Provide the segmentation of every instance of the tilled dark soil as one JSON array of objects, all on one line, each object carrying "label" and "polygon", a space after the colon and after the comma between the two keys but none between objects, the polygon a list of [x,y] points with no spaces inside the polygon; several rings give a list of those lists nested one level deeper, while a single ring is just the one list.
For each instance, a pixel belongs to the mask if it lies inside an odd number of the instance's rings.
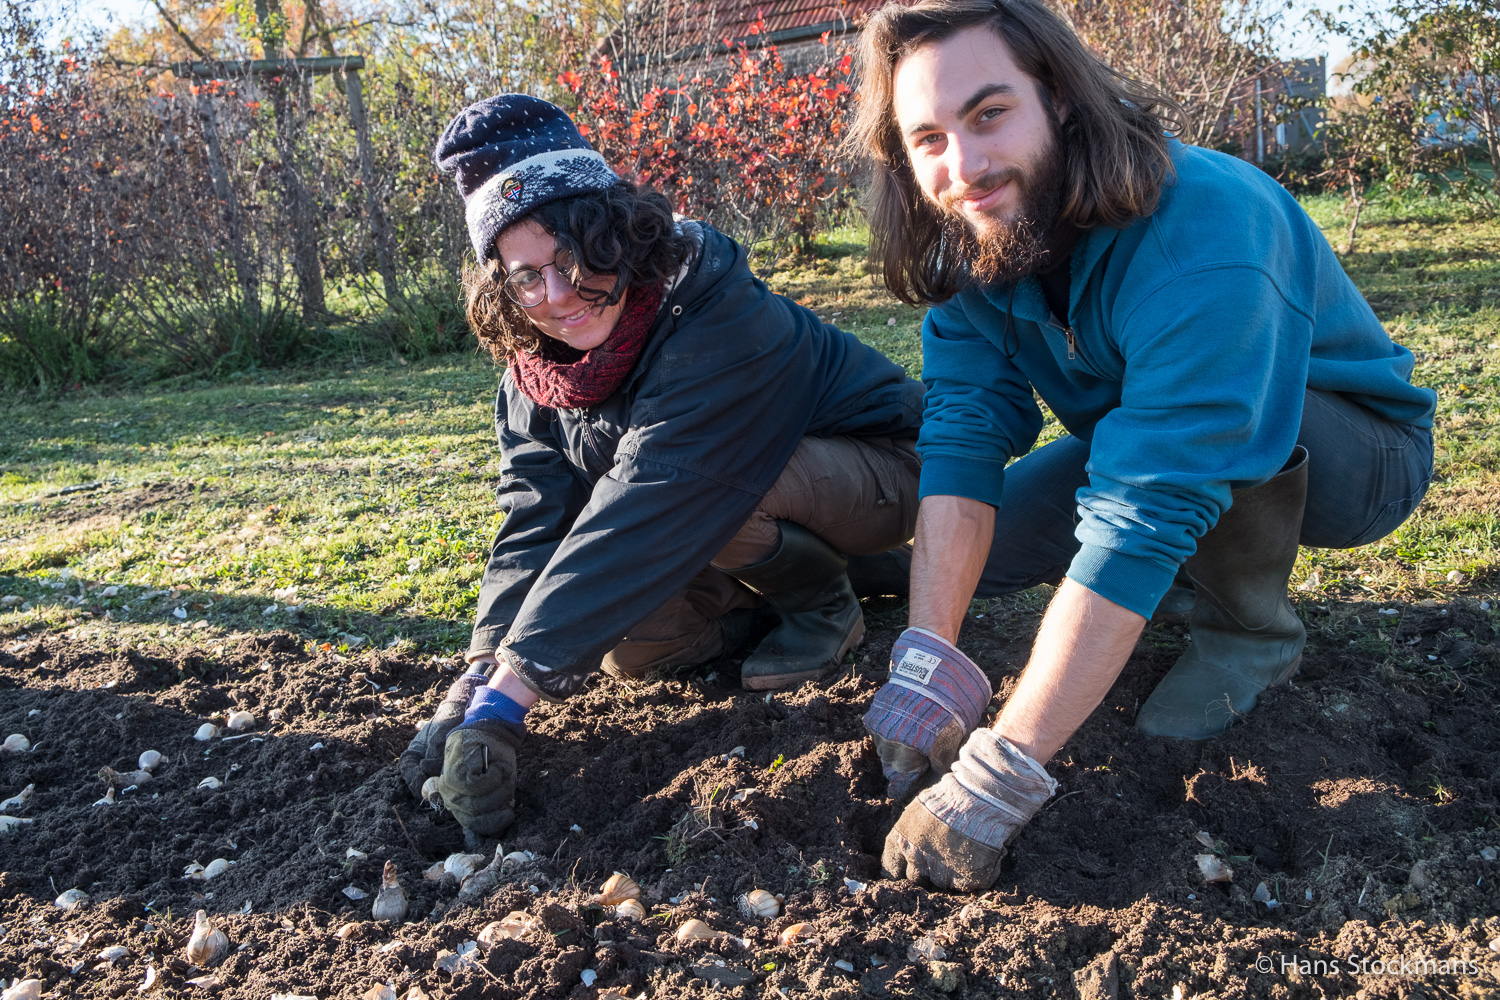
[{"label": "tilled dark soil", "polygon": [[[399,751],[445,690],[458,662],[378,653],[342,658],[285,633],[223,640],[188,653],[107,647],[61,634],[0,636],[0,731],[26,735],[33,751],[0,756],[0,798],[36,788],[10,815],[31,821],[0,837],[0,979],[41,978],[48,997],[133,997],[153,972],[147,996],[375,998],[386,985],[399,997],[1085,997],[1499,997],[1500,865],[1500,667],[1490,615],[1465,600],[1440,607],[1406,607],[1380,625],[1410,659],[1376,661],[1315,641],[1299,676],[1223,738],[1192,745],[1139,736],[1130,725],[1138,705],[1183,647],[1181,627],[1153,625],[1105,703],[1051,765],[1060,794],[1015,842],[998,886],[981,896],[948,895],[879,879],[880,844],[895,815],[859,718],[882,677],[893,628],[875,628],[842,677],[768,698],[737,690],[731,663],[710,674],[630,686],[603,677],[569,704],[535,709],[514,827],[502,850],[531,853],[501,869],[501,886],[476,903],[460,902],[457,882],[424,880],[426,868],[465,847],[458,825],[408,795],[393,766]],[[963,643],[996,681],[998,705],[1025,660],[1035,616],[998,613],[968,622]],[[194,911],[201,908],[229,935],[230,956],[207,973],[182,959]],[[648,919],[627,922],[589,899],[616,869],[640,883]],[[369,920],[385,861],[394,861],[411,904],[407,922],[394,927]],[[129,772],[148,748],[168,756],[151,779],[102,806],[101,766]],[[483,926],[519,909],[532,918],[519,938],[467,952]],[[768,920],[742,917],[735,900],[754,887],[785,897],[784,913]],[[195,742],[198,726],[239,707],[256,715],[253,729]],[[1195,855],[1212,853],[1234,870],[1230,882],[1204,884]],[[673,933],[694,916],[727,936],[679,945]],[[185,869],[221,858],[234,863],[212,880],[184,878]],[[77,887],[90,901],[68,912],[52,900]],[[782,947],[779,932],[805,921],[807,940]],[[97,956],[112,944],[128,949],[112,966]]]}]

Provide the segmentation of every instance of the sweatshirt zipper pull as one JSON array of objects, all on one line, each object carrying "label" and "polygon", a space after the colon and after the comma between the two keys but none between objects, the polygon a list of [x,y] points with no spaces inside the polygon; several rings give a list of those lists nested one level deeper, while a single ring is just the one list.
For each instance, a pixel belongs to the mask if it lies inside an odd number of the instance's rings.
[{"label": "sweatshirt zipper pull", "polygon": [[1076,342],[1072,329],[1068,326],[1064,331],[1068,347],[1068,360],[1076,360]]}]

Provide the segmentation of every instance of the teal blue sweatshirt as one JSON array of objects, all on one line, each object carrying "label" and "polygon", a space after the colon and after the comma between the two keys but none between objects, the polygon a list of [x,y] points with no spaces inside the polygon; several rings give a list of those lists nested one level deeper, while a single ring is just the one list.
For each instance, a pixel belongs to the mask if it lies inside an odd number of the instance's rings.
[{"label": "teal blue sweatshirt", "polygon": [[1079,549],[1067,576],[1123,607],[1148,617],[1201,537],[1231,504],[1231,491],[1266,481],[1285,463],[1299,434],[1305,387],[1337,392],[1397,423],[1431,427],[1436,393],[1410,384],[1414,356],[1390,339],[1317,228],[1294,198],[1256,167],[1224,154],[1173,143],[1176,180],[1164,187],[1157,212],[1122,229],[1095,227],[1082,236],[1073,253],[1067,320],[1053,316],[1034,277],[1012,285],[968,289],[928,313],[923,330],[925,410],[920,440],[922,496],[954,495],[1000,505],[1007,462],[1031,450],[1044,422],[1032,392],[1044,400],[1068,432],[1091,443],[1088,485],[1077,493]]}]

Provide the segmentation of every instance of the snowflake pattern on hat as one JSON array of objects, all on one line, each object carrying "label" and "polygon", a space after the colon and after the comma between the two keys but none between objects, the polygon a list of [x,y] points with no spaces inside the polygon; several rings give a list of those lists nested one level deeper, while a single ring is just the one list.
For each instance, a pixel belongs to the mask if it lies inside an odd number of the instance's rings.
[{"label": "snowflake pattern on hat", "polygon": [[454,173],[458,188],[465,201],[467,227],[480,263],[492,256],[495,237],[505,228],[522,219],[542,205],[568,197],[611,188],[620,180],[598,152],[594,151],[565,112],[546,101],[523,94],[502,94],[466,107],[446,126],[433,155],[440,170]]}]

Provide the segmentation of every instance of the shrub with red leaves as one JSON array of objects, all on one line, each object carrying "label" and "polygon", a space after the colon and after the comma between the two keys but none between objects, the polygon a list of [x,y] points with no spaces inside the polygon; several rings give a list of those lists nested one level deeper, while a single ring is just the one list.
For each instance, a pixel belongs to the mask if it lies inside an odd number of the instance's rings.
[{"label": "shrub with red leaves", "polygon": [[583,70],[562,73],[556,79],[577,98],[574,116],[582,132],[622,176],[663,191],[682,215],[707,220],[748,243],[769,242],[775,247],[792,238],[804,252],[822,224],[849,205],[853,196],[853,167],[839,149],[853,101],[851,55],[830,43],[824,34],[824,62],[804,74],[790,71],[772,44],[754,50],[725,39],[720,61],[691,75],[680,74],[674,84],[647,88],[636,103],[627,100],[619,73],[607,58],[598,58]]}]

